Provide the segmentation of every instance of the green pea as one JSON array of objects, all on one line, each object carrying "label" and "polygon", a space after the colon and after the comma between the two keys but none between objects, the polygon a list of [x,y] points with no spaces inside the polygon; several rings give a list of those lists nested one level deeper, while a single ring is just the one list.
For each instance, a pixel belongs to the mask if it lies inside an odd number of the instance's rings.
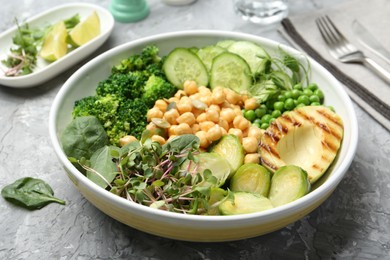
[{"label": "green pea", "polygon": [[292,91],[286,91],[284,94],[284,95],[286,99],[286,100],[290,98],[292,98]]},{"label": "green pea", "polygon": [[319,89],[318,89],[314,91],[314,94],[318,96],[320,100],[323,100],[324,99],[324,95],[322,91]]},{"label": "green pea", "polygon": [[278,101],[285,101],[286,98],[284,94],[279,94],[277,98]]},{"label": "green pea", "polygon": [[298,104],[301,103],[306,104],[304,105],[308,105],[310,104],[310,100],[308,96],[304,95],[301,95],[297,100]]},{"label": "green pea", "polygon": [[293,87],[293,89],[300,90],[302,90],[303,89],[301,84],[299,82],[297,85],[296,83]]},{"label": "green pea", "polygon": [[278,101],[274,103],[274,108],[273,106],[274,110],[276,110],[283,111],[284,107],[284,102],[280,101]]},{"label": "green pea", "polygon": [[260,107],[255,110],[255,114],[257,118],[261,118],[262,116],[266,114],[267,111],[266,108],[260,106]]},{"label": "green pea", "polygon": [[312,102],[318,102],[319,104],[320,100],[320,98],[316,95],[314,94],[309,97],[311,103]]},{"label": "green pea", "polygon": [[253,122],[253,124],[257,124],[260,125],[261,123],[261,118],[256,118]]},{"label": "green pea", "polygon": [[317,90],[318,89],[318,85],[315,83],[312,83],[308,84],[307,88],[313,91]]},{"label": "green pea", "polygon": [[293,89],[292,92],[292,98],[297,99],[301,94],[302,96],[302,91],[297,89]]},{"label": "green pea", "polygon": [[256,119],[256,115],[254,110],[247,110],[246,112],[245,110],[244,116],[245,118],[252,122],[253,121]]},{"label": "green pea", "polygon": [[295,107],[294,100],[292,98],[288,98],[288,100],[287,98],[284,104],[284,109],[287,110],[291,110]]},{"label": "green pea", "polygon": [[267,114],[265,115],[261,118],[262,125],[264,123],[269,123],[272,117],[270,114]]},{"label": "green pea", "polygon": [[306,87],[303,91],[303,94],[308,96],[308,97],[312,95],[313,95],[313,91],[307,88]]},{"label": "green pea", "polygon": [[318,102],[314,102],[316,101],[310,103],[312,104],[309,105],[314,106],[318,106],[322,105]]},{"label": "green pea", "polygon": [[262,129],[267,129],[269,126],[269,124],[267,123],[262,123],[260,127]]},{"label": "green pea", "polygon": [[274,118],[276,118],[280,116],[281,115],[281,111],[279,110],[274,110],[273,112],[272,110],[271,116]]},{"label": "green pea", "polygon": [[252,122],[252,126],[257,126],[255,127],[261,128],[261,123],[254,122],[253,124]]},{"label": "green pea", "polygon": [[298,108],[303,107],[307,105],[304,105],[306,104],[300,103],[295,107]]},{"label": "green pea", "polygon": [[328,107],[331,111],[335,112],[335,110],[333,106],[328,106]]}]

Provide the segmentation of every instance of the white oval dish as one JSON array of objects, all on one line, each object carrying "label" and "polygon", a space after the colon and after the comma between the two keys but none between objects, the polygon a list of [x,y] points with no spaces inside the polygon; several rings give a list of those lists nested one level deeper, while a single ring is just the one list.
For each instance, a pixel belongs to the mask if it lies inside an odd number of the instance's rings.
[{"label": "white oval dish", "polygon": [[52,105],[49,121],[49,127],[50,137],[55,151],[73,183],[87,200],[108,215],[127,225],[146,232],[161,236],[180,240],[210,242],[235,240],[258,236],[281,228],[305,216],[317,207],[329,197],[342,179],[347,171],[353,159],[357,147],[358,135],[357,119],[351,100],[339,82],[324,68],[309,57],[311,68],[311,79],[318,84],[325,94],[326,104],[333,106],[344,122],[344,138],[337,158],[330,169],[314,186],[312,191],[304,197],[282,206],[265,211],[255,213],[229,216],[201,216],[169,212],[144,206],[124,199],[98,186],[77,170],[67,158],[61,147],[60,137],[65,127],[71,120],[71,115],[75,101],[95,93],[98,82],[104,80],[110,75],[112,67],[130,55],[138,53],[147,45],[154,44],[159,47],[161,55],[167,55],[174,47],[200,47],[210,45],[222,40],[247,40],[260,44],[271,54],[276,54],[280,47],[291,55],[297,56],[301,55],[298,51],[273,41],[252,35],[240,33],[219,31],[186,31],[153,36],[133,41],[114,48],[102,54],[90,61],[71,76],[58,93]]},{"label": "white oval dish", "polygon": [[[0,85],[17,88],[23,88],[32,87],[45,82],[74,65],[92,53],[104,43],[110,35],[114,26],[114,19],[110,12],[100,6],[89,4],[74,3],[59,6],[51,9],[31,18],[26,21],[29,24],[30,28],[34,28],[46,26],[68,18],[78,13],[80,15],[81,19],[89,15],[94,11],[96,11],[100,19],[101,31],[100,35],[84,45],[77,48],[58,60],[50,63],[45,61],[38,56],[37,65],[33,73],[26,75],[11,77],[6,77],[3,72],[7,69],[0,61]],[[12,38],[17,30],[17,26],[14,27],[0,34],[0,60],[4,60],[7,56],[12,45]]]}]

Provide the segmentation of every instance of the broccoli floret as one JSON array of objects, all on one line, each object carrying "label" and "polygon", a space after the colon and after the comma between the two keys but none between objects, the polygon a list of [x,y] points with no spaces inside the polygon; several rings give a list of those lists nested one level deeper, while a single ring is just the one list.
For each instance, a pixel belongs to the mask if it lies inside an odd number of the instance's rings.
[{"label": "broccoli floret", "polygon": [[173,85],[161,77],[155,75],[151,75],[147,81],[144,88],[144,92],[142,96],[142,98],[145,102],[148,107],[153,107],[154,103],[159,99],[165,98],[169,98],[173,96],[177,90],[177,88]]},{"label": "broccoli floret", "polygon": [[145,81],[147,80],[147,76],[142,72],[137,71],[131,72],[126,74],[118,73],[110,75],[109,78],[99,83],[96,90],[97,95],[106,96],[107,94],[114,95],[121,99],[128,99],[139,98],[143,93]]},{"label": "broccoli floret", "polygon": [[145,47],[140,54],[133,55],[126,59],[122,60],[120,64],[112,68],[112,73],[125,73],[133,71],[141,71],[145,70],[148,66],[157,63],[161,62],[161,58],[158,56],[159,50],[156,46],[152,45]]},{"label": "broccoli floret", "polygon": [[124,136],[129,134],[134,136],[139,139],[147,124],[146,115],[148,108],[145,104],[143,100],[137,98],[132,100],[127,100],[121,103],[118,108],[116,122],[107,130],[107,134],[113,144],[118,144],[120,138]]},{"label": "broccoli floret", "polygon": [[95,116],[102,124],[106,128],[110,126],[116,119],[116,113],[119,105],[119,101],[116,95],[107,95],[105,96],[90,96],[82,99],[75,102],[73,113],[73,117],[90,116]]}]

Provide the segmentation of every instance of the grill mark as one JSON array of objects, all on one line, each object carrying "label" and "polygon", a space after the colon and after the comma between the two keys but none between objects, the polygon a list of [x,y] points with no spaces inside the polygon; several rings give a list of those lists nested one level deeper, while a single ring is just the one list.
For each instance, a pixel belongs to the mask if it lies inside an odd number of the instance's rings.
[{"label": "grill mark", "polygon": [[279,168],[273,164],[269,162],[265,159],[262,157],[260,157],[261,163],[261,164],[266,166],[270,168],[275,171]]},{"label": "grill mark", "polygon": [[260,141],[259,147],[260,145],[260,149],[262,149],[271,154],[275,157],[279,159],[280,159],[280,157],[276,150],[274,149],[270,146],[261,142]]},{"label": "grill mark", "polygon": [[334,117],[327,112],[328,111],[322,110],[317,110],[317,112],[323,116],[324,117],[325,117],[330,121],[331,121],[337,125],[341,128],[343,128],[343,124],[341,119],[339,119],[336,117]]},{"label": "grill mark", "polygon": [[339,147],[336,146],[338,145],[335,145],[332,143],[331,142],[321,141],[322,146],[325,148],[327,148],[333,152],[337,153],[335,152],[337,152]]},{"label": "grill mark", "polygon": [[271,131],[267,131],[264,133],[268,138],[272,139],[272,141],[276,143],[279,142],[280,138],[280,137],[273,133],[275,132]]}]

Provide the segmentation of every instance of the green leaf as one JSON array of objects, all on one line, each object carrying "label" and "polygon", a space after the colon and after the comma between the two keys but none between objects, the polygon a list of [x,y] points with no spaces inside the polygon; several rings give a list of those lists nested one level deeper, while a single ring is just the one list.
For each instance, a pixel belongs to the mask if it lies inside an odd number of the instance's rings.
[{"label": "green leaf", "polygon": [[111,153],[112,149],[108,146],[104,146],[96,151],[92,156],[90,162],[91,160],[91,168],[94,170],[87,170],[87,177],[92,181],[101,187],[105,188],[113,181],[117,174],[117,167],[113,160]]},{"label": "green leaf", "polygon": [[65,205],[65,201],[54,197],[54,193],[51,187],[46,183],[42,180],[29,177],[25,177],[18,180],[11,184],[4,187],[1,192],[2,196],[8,201],[16,205],[24,207],[31,210],[40,209],[48,204],[53,202]]},{"label": "green leaf", "polygon": [[198,148],[200,142],[199,138],[195,135],[191,134],[187,134],[183,135],[177,136],[170,140],[170,141],[163,145],[163,150],[168,150],[172,149],[178,151],[182,151],[186,149],[193,148]]}]

